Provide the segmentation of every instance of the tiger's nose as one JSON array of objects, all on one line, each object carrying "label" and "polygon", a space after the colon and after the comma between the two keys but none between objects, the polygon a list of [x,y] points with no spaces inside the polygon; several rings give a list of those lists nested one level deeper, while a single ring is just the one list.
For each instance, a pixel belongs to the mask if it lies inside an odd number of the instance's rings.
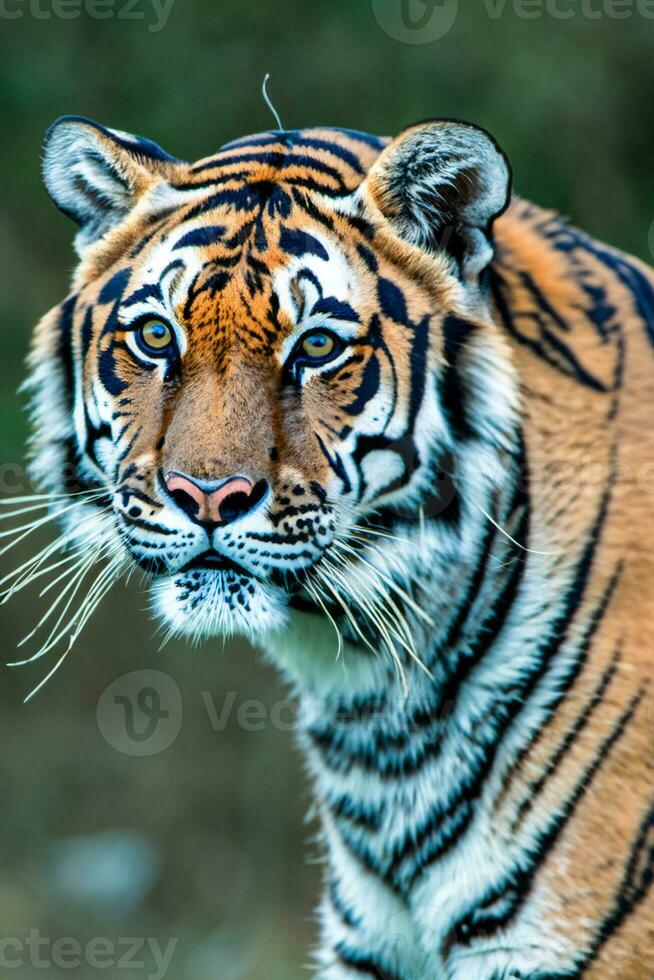
[{"label": "tiger's nose", "polygon": [[172,471],[165,476],[165,484],[169,493],[179,507],[196,522],[203,524],[224,525],[234,521],[250,512],[265,497],[268,487],[267,481],[263,480],[253,483],[245,477],[232,477],[220,482],[203,481],[179,472]]}]

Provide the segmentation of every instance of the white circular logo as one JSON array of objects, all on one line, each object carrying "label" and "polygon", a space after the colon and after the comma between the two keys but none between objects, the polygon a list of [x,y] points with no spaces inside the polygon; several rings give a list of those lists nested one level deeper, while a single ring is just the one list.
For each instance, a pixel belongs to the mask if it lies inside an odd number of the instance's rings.
[{"label": "white circular logo", "polygon": [[374,16],[382,30],[395,40],[409,44],[425,44],[434,42],[446,36],[454,25],[458,12],[459,0],[371,0]]},{"label": "white circular logo", "polygon": [[131,672],[120,677],[105,689],[98,702],[96,714],[99,730],[109,745],[123,753],[132,756],[149,756],[163,752],[173,744],[180,732],[183,718],[183,707],[181,693],[175,681],[164,671],[143,669]]}]

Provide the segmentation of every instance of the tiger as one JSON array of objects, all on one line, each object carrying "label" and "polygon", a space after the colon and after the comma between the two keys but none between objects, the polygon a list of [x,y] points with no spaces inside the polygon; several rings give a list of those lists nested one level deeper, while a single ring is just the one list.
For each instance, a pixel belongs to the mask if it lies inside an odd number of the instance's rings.
[{"label": "tiger", "polygon": [[[651,623],[654,616],[654,537],[651,500],[654,459],[654,275],[645,264],[586,235],[561,216],[515,195],[509,159],[490,133],[452,118],[425,120],[388,139],[334,126],[269,131],[233,140],[194,164],[172,156],[149,140],[72,115],[52,124],[43,149],[44,184],[55,204],[79,226],[74,243],[79,259],[69,294],[37,325],[29,357],[30,473],[62,533],[45,557],[63,553],[65,587],[86,595],[38,654],[77,634],[114,581],[136,567],[149,575],[153,614],[168,632],[195,640],[243,634],[279,669],[298,702],[297,736],[307,761],[325,858],[313,968],[320,980],[552,980],[565,978],[651,980],[654,976],[654,763]],[[42,551],[17,581],[23,587],[48,564]]]}]

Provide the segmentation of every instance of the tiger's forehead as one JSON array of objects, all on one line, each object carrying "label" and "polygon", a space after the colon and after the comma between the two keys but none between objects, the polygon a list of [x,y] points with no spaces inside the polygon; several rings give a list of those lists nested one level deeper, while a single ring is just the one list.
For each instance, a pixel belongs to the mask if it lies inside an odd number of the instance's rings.
[{"label": "tiger's forehead", "polygon": [[330,205],[355,190],[383,144],[378,138],[336,130],[312,130],[287,133],[260,134],[226,145],[217,154],[185,169],[183,178],[171,185],[176,204],[151,235],[136,245],[130,285],[121,303],[121,316],[126,322],[146,313],[173,313],[183,326],[226,340],[236,331],[241,342],[267,352],[296,325],[317,314],[354,321],[358,318],[348,299],[354,289],[356,264],[352,262],[351,231]]},{"label": "tiger's forehead", "polygon": [[386,139],[355,131],[337,128],[311,128],[302,130],[280,131],[255,134],[227,143],[215,154],[199,161],[190,167],[184,187],[228,183],[232,180],[283,182],[299,188],[303,187],[329,195],[344,195],[352,191],[359,184],[386,143]]},{"label": "tiger's forehead", "polygon": [[[150,312],[173,316],[186,330],[228,340],[234,333],[249,346],[267,349],[296,326],[318,316],[355,321],[358,317],[352,303],[361,271],[346,243],[300,209],[283,214],[267,214],[264,209],[236,216],[214,210],[210,216],[175,226],[143,255],[143,262],[132,272],[130,285],[122,299],[119,316],[126,324]],[[280,186],[272,195],[277,198],[287,192]]]}]

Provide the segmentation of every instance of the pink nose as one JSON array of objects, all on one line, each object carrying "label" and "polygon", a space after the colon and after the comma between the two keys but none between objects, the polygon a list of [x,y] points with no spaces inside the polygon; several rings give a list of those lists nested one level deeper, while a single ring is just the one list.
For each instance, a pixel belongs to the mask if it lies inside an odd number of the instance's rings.
[{"label": "pink nose", "polygon": [[[169,472],[165,479],[167,489],[181,508],[187,512],[198,523],[227,523],[250,510],[256,501],[253,492],[256,486],[250,481],[242,477],[232,477],[215,489],[209,489],[209,485],[201,483],[181,473]],[[261,494],[256,494],[257,500],[261,498]]]}]

